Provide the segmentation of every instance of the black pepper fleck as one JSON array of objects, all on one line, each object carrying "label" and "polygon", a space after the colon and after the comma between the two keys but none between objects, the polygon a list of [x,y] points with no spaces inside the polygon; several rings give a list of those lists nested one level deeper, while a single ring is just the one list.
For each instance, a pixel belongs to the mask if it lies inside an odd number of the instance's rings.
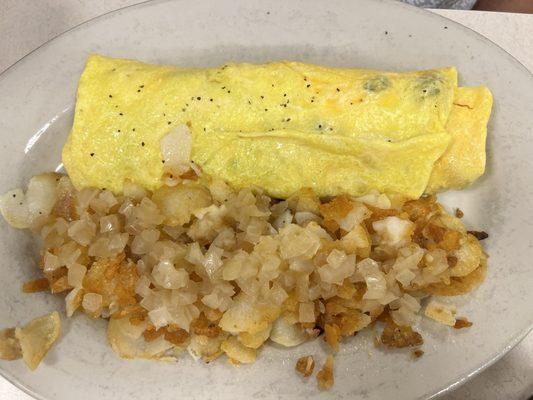
[{"label": "black pepper fleck", "polygon": [[319,123],[318,128],[321,129],[322,127],[321,123],[320,125]]},{"label": "black pepper fleck", "polygon": [[270,15],[270,11],[267,11],[266,14],[269,15]]},{"label": "black pepper fleck", "polygon": [[230,91],[229,89],[227,92],[228,94],[232,92]]},{"label": "black pepper fleck", "polygon": [[211,102],[213,102],[213,99],[211,98],[208,100]]},{"label": "black pepper fleck", "polygon": [[140,88],[139,90],[138,88],[137,92],[141,92]]},{"label": "black pepper fleck", "polygon": [[182,112],[185,112],[187,110],[184,108],[182,108]]},{"label": "black pepper fleck", "polygon": [[144,147],[145,146],[145,142],[141,142],[141,146]]},{"label": "black pepper fleck", "polygon": [[119,129],[116,131],[120,133],[122,131]]},{"label": "black pepper fleck", "polygon": [[340,92],[340,88],[336,88],[336,91],[339,92]]},{"label": "black pepper fleck", "polygon": [[267,109],[266,107],[264,110],[265,112],[269,110]]},{"label": "black pepper fleck", "polygon": [[384,35],[388,35],[388,31],[383,32],[386,34]]},{"label": "black pepper fleck", "polygon": [[111,98],[113,97],[110,93],[108,97]]},{"label": "black pepper fleck", "polygon": [[167,123],[169,126],[172,122],[171,121],[167,121]]},{"label": "black pepper fleck", "polygon": [[143,88],[144,88],[144,85],[141,85],[138,87]]},{"label": "black pepper fleck", "polygon": [[133,128],[132,131],[135,131],[136,129],[137,128]]},{"label": "black pepper fleck", "polygon": [[92,158],[95,154],[96,153],[90,153],[90,155]]},{"label": "black pepper fleck", "polygon": [[262,98],[260,99],[264,99],[264,96],[263,95],[259,96]]},{"label": "black pepper fleck", "polygon": [[444,29],[448,29],[448,27],[446,26],[444,26]]},{"label": "black pepper fleck", "polygon": [[308,88],[312,85],[309,84],[307,84],[306,87]]},{"label": "black pepper fleck", "polygon": [[13,194],[12,197],[15,198],[16,196],[16,194]]},{"label": "black pepper fleck", "polygon": [[201,96],[200,98],[199,96],[195,99],[200,100],[201,100]]},{"label": "black pepper fleck", "polygon": [[122,111],[121,113],[119,113],[120,116],[124,116],[123,115]]}]

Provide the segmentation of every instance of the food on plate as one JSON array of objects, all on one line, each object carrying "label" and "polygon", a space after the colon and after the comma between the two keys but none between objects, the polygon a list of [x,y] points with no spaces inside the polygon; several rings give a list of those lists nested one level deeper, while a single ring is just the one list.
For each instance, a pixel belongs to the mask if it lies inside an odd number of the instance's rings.
[{"label": "food on plate", "polygon": [[59,337],[60,333],[61,323],[58,312],[54,312],[48,315],[34,319],[22,328],[10,328],[0,331],[0,359],[9,360],[14,360],[22,358],[27,366],[31,370],[35,370],[39,365],[50,349]]},{"label": "food on plate", "polygon": [[[486,257],[478,240],[467,232],[460,219],[448,214],[431,196],[413,200],[373,193],[360,197],[339,196],[321,199],[308,188],[285,200],[273,199],[257,188],[236,189],[219,179],[185,179],[173,186],[164,186],[152,192],[131,183],[126,183],[124,193],[118,196],[107,190],[88,188],[77,190],[66,175],[46,174],[32,178],[29,189],[40,183],[41,191],[12,191],[1,197],[0,208],[8,221],[16,221],[18,203],[12,204],[13,195],[25,206],[39,211],[24,223],[42,239],[40,267],[47,284],[38,280],[24,285],[65,295],[67,317],[81,311],[94,318],[109,318],[108,338],[113,350],[123,358],[173,359],[186,351],[196,358],[211,361],[224,354],[234,363],[250,363],[256,360],[258,349],[269,341],[288,348],[321,336],[334,353],[342,340],[371,325],[384,326],[379,341],[382,346],[398,348],[423,345],[423,337],[415,328],[420,311],[432,293],[444,295],[469,292],[481,283],[482,278],[469,278],[480,271],[484,277]],[[433,301],[425,308],[425,316],[452,327],[456,322],[453,309]]]},{"label": "food on plate", "polygon": [[76,188],[103,187],[120,194],[125,178],[152,191],[163,185],[164,167],[161,159],[160,140],[177,125],[188,124],[192,134],[192,159],[205,173],[225,180],[236,187],[258,186],[274,197],[287,197],[304,187],[311,187],[319,196],[344,194],[363,195],[371,189],[417,198],[425,192],[432,193],[449,188],[461,188],[472,182],[483,172],[485,164],[485,135],[492,102],[491,93],[485,88],[457,88],[457,70],[449,68],[403,73],[353,69],[328,68],[293,62],[277,62],[263,65],[228,64],[218,68],[196,69],[151,65],[133,61],[92,55],[80,79],[73,129],[63,152],[63,162]]},{"label": "food on plate", "polygon": [[454,327],[456,323],[456,317],[455,319],[456,310],[456,306],[443,303],[433,300],[426,306],[425,315],[430,318],[438,322]]},{"label": "food on plate", "polygon": [[457,318],[455,323],[454,326],[455,329],[459,329],[468,328],[472,326],[474,324],[467,319],[463,317],[461,318]]},{"label": "food on plate", "polygon": [[[479,243],[488,234],[465,229],[462,212],[448,213],[432,192],[466,186],[483,173],[485,162],[484,143],[492,99],[489,89],[458,87],[454,68],[404,73],[325,68],[286,61],[262,65],[230,64],[214,69],[183,69],[91,56],[80,81],[73,129],[62,154],[68,174],[46,173],[32,177],[26,190],[14,189],[0,197],[0,212],[11,226],[32,231],[42,242],[39,265],[43,277],[22,285],[25,293],[44,291],[64,295],[67,318],[82,312],[93,318],[109,319],[107,334],[111,349],[121,357],[172,361],[185,353],[209,363],[223,355],[233,364],[251,364],[258,358],[259,349],[268,342],[289,348],[320,337],[326,342],[329,355],[316,377],[319,388],[328,389],[333,385],[333,357],[342,341],[369,327],[375,332],[375,345],[392,348],[408,348],[422,355],[423,336],[416,326],[422,316],[456,329],[470,327],[468,319],[456,318],[456,306],[435,296],[463,295],[477,288],[486,276],[487,256]],[[23,358],[34,369],[60,333],[57,313],[23,329],[5,330],[0,338],[0,355],[5,359]],[[299,359],[295,368],[304,378],[312,375],[316,358],[309,354]]]},{"label": "food on plate", "polygon": [[419,349],[415,350],[414,350],[412,354],[413,358],[416,359],[421,358],[424,353],[424,351]]},{"label": "food on plate", "polygon": [[485,144],[487,129],[487,124],[490,116],[492,105],[492,95],[486,87],[458,87],[455,93],[452,110],[446,125],[446,129],[452,137],[448,148],[436,163],[431,175],[426,192],[434,193],[448,189],[461,189],[474,181],[484,173],[486,159]]},{"label": "food on plate", "polygon": [[312,375],[314,368],[315,364],[314,359],[312,356],[305,356],[300,358],[299,358],[297,362],[295,367],[296,371],[302,375],[304,377],[308,377]]},{"label": "food on plate", "polygon": [[329,389],[333,386],[334,382],[333,367],[333,357],[329,354],[321,370],[317,374],[317,378],[318,386],[322,389]]}]

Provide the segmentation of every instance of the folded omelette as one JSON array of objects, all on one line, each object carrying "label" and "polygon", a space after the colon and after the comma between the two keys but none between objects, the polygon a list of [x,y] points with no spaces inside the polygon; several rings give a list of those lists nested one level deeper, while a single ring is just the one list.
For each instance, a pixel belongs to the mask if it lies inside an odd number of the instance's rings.
[{"label": "folded omelette", "polygon": [[355,69],[328,68],[293,62],[276,62],[262,65],[230,64],[215,68],[193,69],[151,65],[135,61],[93,55],[89,58],[79,83],[73,129],[63,150],[63,163],[76,187],[105,187],[119,194],[126,179],[153,190],[162,185],[163,167],[159,140],[177,126],[187,123],[192,133],[192,159],[205,174],[222,178],[237,187],[258,186],[274,197],[286,198],[302,187],[311,187],[321,196],[341,194],[362,195],[371,190],[417,198],[424,194],[468,185],[483,173],[485,165],[485,146],[486,128],[492,105],[492,97],[488,88],[457,88],[457,71],[452,68],[400,73]]}]

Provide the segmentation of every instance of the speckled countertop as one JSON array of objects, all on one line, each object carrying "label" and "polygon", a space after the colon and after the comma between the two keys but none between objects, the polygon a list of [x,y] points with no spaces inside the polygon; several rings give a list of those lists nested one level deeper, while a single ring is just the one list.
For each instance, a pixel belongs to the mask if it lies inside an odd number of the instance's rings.
[{"label": "speckled countertop", "polygon": [[[115,9],[141,2],[137,0],[0,0],[0,72],[29,52],[60,33],[87,20]],[[533,396],[533,333],[498,362],[453,392],[444,397],[444,400],[490,400],[495,399],[526,400]],[[499,45],[524,64],[529,70],[533,72],[533,15],[446,10],[437,10],[436,12],[471,28],[487,37]],[[31,397],[22,392],[0,376],[0,400],[31,400]]]}]

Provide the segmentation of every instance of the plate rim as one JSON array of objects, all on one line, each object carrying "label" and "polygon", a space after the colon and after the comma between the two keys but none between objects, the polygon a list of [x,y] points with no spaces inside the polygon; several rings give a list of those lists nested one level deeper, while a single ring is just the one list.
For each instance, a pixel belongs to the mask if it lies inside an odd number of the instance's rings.
[{"label": "plate rim", "polygon": [[[140,2],[115,9],[93,17],[80,23],[75,25],[68,29],[59,33],[24,55],[0,72],[0,80],[4,79],[7,74],[18,65],[31,56],[47,47],[57,39],[61,38],[69,33],[78,29],[94,23],[101,19],[107,18],[113,14],[132,8],[151,6],[152,4],[177,2],[182,0],[144,0]],[[383,3],[405,8],[423,15],[430,16],[437,19],[446,21],[459,28],[468,34],[475,36],[487,44],[495,47],[513,61],[522,67],[521,68],[533,76],[533,71],[531,71],[519,60],[502,47],[490,39],[478,32],[459,22],[453,20],[447,17],[436,13],[432,11],[438,9],[429,9],[417,7],[397,0],[373,0]],[[476,10],[465,10],[474,12]]]}]

